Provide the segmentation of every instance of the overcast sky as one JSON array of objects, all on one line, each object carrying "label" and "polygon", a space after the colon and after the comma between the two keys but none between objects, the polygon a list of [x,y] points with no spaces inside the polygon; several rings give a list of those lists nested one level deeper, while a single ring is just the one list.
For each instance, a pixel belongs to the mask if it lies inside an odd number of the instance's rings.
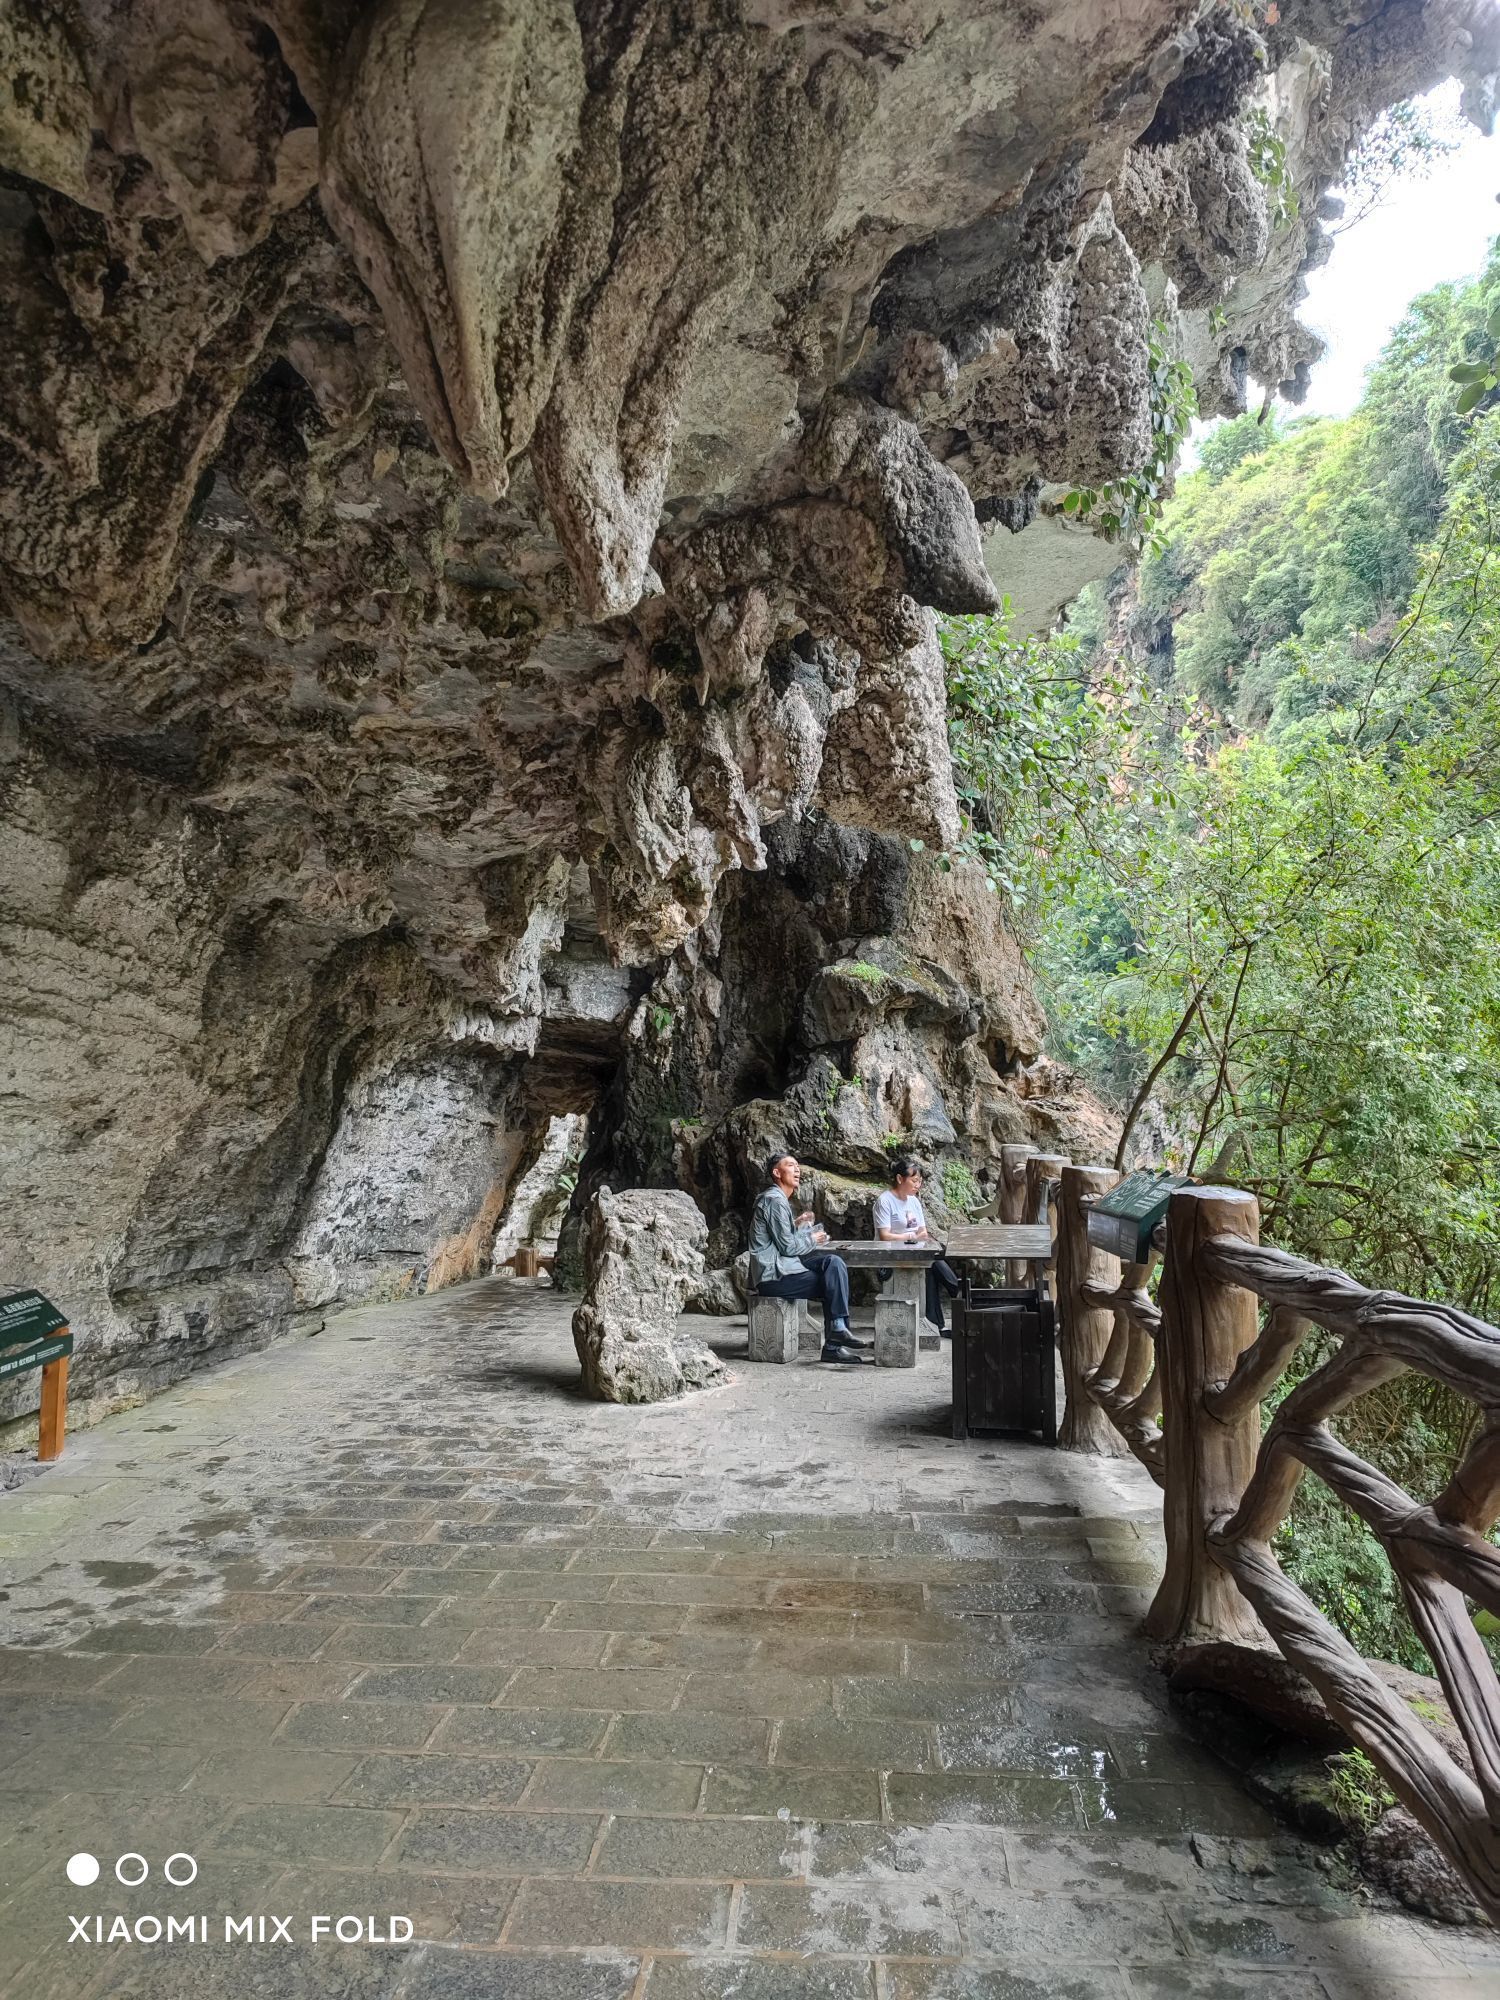
[{"label": "overcast sky", "polygon": [[[1308,276],[1308,296],[1298,315],[1329,342],[1329,353],[1313,367],[1310,392],[1303,413],[1346,415],[1359,399],[1365,372],[1412,298],[1443,281],[1473,276],[1482,265],[1489,240],[1500,231],[1500,136],[1487,139],[1465,122],[1451,128],[1464,134],[1459,150],[1440,161],[1428,177],[1399,182],[1374,211],[1335,238],[1330,262]],[[1433,95],[1450,119],[1457,102],[1456,86]]]}]

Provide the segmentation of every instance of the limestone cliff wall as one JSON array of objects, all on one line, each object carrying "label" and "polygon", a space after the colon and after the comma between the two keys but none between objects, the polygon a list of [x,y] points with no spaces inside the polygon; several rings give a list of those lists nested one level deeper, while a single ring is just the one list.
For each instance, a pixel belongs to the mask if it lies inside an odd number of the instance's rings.
[{"label": "limestone cliff wall", "polygon": [[[9,345],[0,380],[0,692],[3,696],[0,1284],[40,1282],[74,1313],[82,1393],[119,1397],[357,1286],[474,1270],[554,1117],[602,1105],[595,1143],[653,1178],[675,1163],[718,1216],[734,1200],[733,1119],[774,1100],[846,1175],[902,1130],[980,1168],[997,1133],[1075,1115],[1011,1074],[1039,1032],[1001,917],[892,858],[955,833],[933,613],[988,609],[1001,582],[1043,617],[1101,560],[1101,544],[1048,508],[1061,485],[1126,476],[1149,448],[1148,328],[1159,318],[1188,352],[1207,407],[1231,407],[1251,372],[1296,391],[1312,347],[1294,319],[1300,272],[1321,255],[1315,200],[1380,105],[1453,72],[1487,118],[1500,46],[1493,0],[1283,0],[1277,9],[1163,0],[782,5],[782,0],[337,0],[17,0],[0,15],[0,275]],[[1250,102],[1274,117],[1305,198],[1278,223],[1248,161]],[[667,1012],[679,1053],[647,1046]]]}]

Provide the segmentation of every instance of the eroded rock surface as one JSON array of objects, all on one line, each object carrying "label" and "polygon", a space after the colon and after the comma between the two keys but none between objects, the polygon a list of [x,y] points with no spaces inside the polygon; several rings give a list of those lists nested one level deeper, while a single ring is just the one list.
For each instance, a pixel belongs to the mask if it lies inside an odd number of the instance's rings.
[{"label": "eroded rock surface", "polygon": [[[1055,511],[1061,489],[1128,477],[1149,449],[1152,322],[1189,357],[1205,410],[1237,408],[1251,373],[1297,392],[1316,344],[1295,320],[1301,272],[1324,253],[1317,201],[1381,106],[1454,72],[1483,123],[1500,63],[1498,11],[1481,0],[1285,1],[1261,24],[1197,0],[1059,1],[998,16],[990,0],[902,0],[878,10],[754,0],[139,0],[14,0],[0,21],[0,275],[9,339],[0,384],[0,816],[7,1001],[0,1276],[56,1292],[73,1315],[79,1397],[122,1398],[361,1286],[477,1272],[553,1118],[598,1109],[593,1146],[648,1179],[686,1173],[719,1225],[743,1195],[743,1149],[781,1121],[829,1175],[868,1180],[887,1141],[908,1135],[977,1173],[995,1136],[1058,1136],[1086,1113],[1030,1065],[1040,1031],[1002,921],[954,900],[931,935],[920,894],[855,911],[884,843],[954,839],[934,613],[988,609],[1004,585],[1023,619],[1046,616],[1115,551]],[[1283,136],[1301,205],[1278,218],[1247,150],[1252,97]],[[693,1022],[692,1062],[643,1062],[643,1034],[664,1007]],[[848,920],[825,882],[802,917],[806,858],[849,842]],[[882,1009],[850,1012],[849,967],[869,961],[891,977]],[[787,945],[773,982],[751,942],[756,912]],[[678,1078],[647,1138],[638,1107],[658,1071]]]},{"label": "eroded rock surface", "polygon": [[676,1190],[636,1189],[615,1194],[606,1186],[599,1189],[587,1210],[583,1241],[585,1291],[571,1322],[586,1392],[595,1399],[630,1404],[658,1402],[726,1379],[727,1372],[718,1357],[692,1338],[678,1335],[677,1323],[686,1303],[704,1282],[707,1223],[690,1196]]}]

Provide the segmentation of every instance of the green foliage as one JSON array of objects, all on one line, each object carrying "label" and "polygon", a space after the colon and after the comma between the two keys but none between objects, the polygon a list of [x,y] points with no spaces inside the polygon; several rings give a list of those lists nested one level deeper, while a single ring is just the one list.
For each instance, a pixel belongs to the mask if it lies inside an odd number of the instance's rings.
[{"label": "green foliage", "polygon": [[1445,156],[1452,153],[1461,141],[1458,118],[1424,101],[1410,99],[1394,105],[1381,114],[1363,136],[1343,172],[1340,187],[1347,209],[1331,234],[1343,234],[1375,209],[1396,183],[1423,177]]},{"label": "green foliage", "polygon": [[1270,216],[1273,230],[1284,229],[1295,221],[1300,211],[1300,200],[1288,166],[1285,143],[1275,130],[1265,109],[1257,106],[1248,119],[1249,163],[1252,174],[1267,189],[1270,205]]},{"label": "green foliage", "polygon": [[884,969],[870,962],[864,961],[853,961],[841,965],[839,969],[843,975],[873,987],[884,984],[890,976]]},{"label": "green foliage", "polygon": [[1173,467],[1196,412],[1196,397],[1190,368],[1171,353],[1168,330],[1161,321],[1154,321],[1148,343],[1148,391],[1151,421],[1151,444],[1145,463],[1137,470],[1100,489],[1076,488],[1068,492],[1061,505],[1065,516],[1091,521],[1108,537],[1136,545],[1152,543],[1163,504],[1171,488]]},{"label": "green foliage", "polygon": [[[1459,413],[1450,370],[1493,353],[1500,259],[1477,281],[1416,300],[1347,421],[1293,424],[1250,451],[1240,429],[1181,487],[1114,629],[1146,641],[1010,640],[1002,620],[948,623],[952,744],[968,847],[1011,895],[1053,1019],[1053,1045],[1124,1110],[1151,1102],[1151,1157],[1200,1173],[1232,1141],[1235,1179],[1258,1194],[1266,1238],[1381,1287],[1500,1316],[1500,397]],[[1422,1669],[1427,1663],[1379,1542],[1316,1478],[1305,1479],[1277,1542],[1279,1556],[1330,1618],[1364,1650]],[[1420,1499],[1436,1493],[1476,1431],[1473,1407],[1413,1374],[1363,1396],[1334,1422],[1344,1440]],[[1284,1389],[1326,1350],[1307,1342]]]},{"label": "green foliage", "polygon": [[648,1017],[652,1028],[659,1037],[666,1037],[674,1026],[675,1016],[673,1010],[665,1004],[653,1003],[649,1010]]},{"label": "green foliage", "polygon": [[1260,455],[1282,437],[1282,430],[1273,413],[1264,420],[1248,412],[1238,417],[1220,422],[1203,439],[1198,450],[1199,467],[1211,485],[1217,486],[1245,459]]},{"label": "green foliage", "polygon": [[1360,407],[1348,419],[1259,425],[1249,416],[1221,425],[1202,441],[1199,469],[1182,480],[1140,570],[1141,608],[1171,623],[1170,694],[1184,704],[1202,703],[1220,734],[1246,728],[1277,732],[1353,697],[1414,587],[1418,551],[1435,529],[1448,495],[1452,462],[1468,434],[1458,400],[1483,404],[1500,322],[1500,259],[1493,256],[1484,277],[1468,287],[1443,286],[1414,302],[1374,370]]},{"label": "green foliage", "polygon": [[1461,386],[1455,405],[1456,414],[1463,416],[1474,410],[1500,387],[1500,303],[1488,314],[1482,334],[1474,337],[1469,344],[1471,357],[1455,364],[1449,370],[1449,379]]},{"label": "green foliage", "polygon": [[951,1210],[965,1215],[983,1205],[983,1193],[969,1166],[961,1160],[951,1159],[942,1166],[941,1186],[944,1203]]},{"label": "green foliage", "polygon": [[1329,1758],[1325,1767],[1330,1775],[1333,1804],[1350,1834],[1366,1834],[1397,1801],[1372,1760],[1361,1749],[1351,1749]]}]

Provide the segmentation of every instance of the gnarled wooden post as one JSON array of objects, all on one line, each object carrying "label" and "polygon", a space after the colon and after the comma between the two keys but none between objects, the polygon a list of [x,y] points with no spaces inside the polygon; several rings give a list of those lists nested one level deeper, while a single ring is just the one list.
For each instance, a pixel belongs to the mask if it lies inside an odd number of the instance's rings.
[{"label": "gnarled wooden post", "polygon": [[1240,1355],[1255,1342],[1258,1330],[1257,1298],[1251,1291],[1204,1275],[1199,1247],[1214,1238],[1237,1237],[1251,1244],[1258,1242],[1259,1205],[1249,1193],[1213,1187],[1192,1187],[1174,1193],[1169,1204],[1159,1301],[1162,1316],[1156,1346],[1163,1401],[1165,1574],[1145,1623],[1148,1634],[1159,1640],[1226,1640],[1263,1645],[1267,1638],[1253,1610],[1211,1554],[1206,1537],[1209,1526],[1235,1511],[1254,1471],[1261,1438],[1256,1404],[1227,1419],[1210,1414],[1204,1402],[1230,1379]]},{"label": "gnarled wooden post", "polygon": [[1036,1152],[1029,1155],[1025,1162],[1025,1196],[1023,1219],[1029,1222],[1051,1223],[1053,1233],[1053,1249],[1043,1265],[1033,1267],[1033,1276],[1027,1281],[1037,1282],[1044,1278],[1055,1300],[1056,1248],[1056,1212],[1048,1197],[1048,1184],[1059,1179],[1063,1168],[1070,1164],[1068,1156]]},{"label": "gnarled wooden post", "polygon": [[[1004,1223],[1023,1223],[1026,1219],[1026,1162],[1037,1150],[1029,1144],[1004,1144],[1000,1149],[1001,1184],[998,1205],[998,1219]],[[1007,1263],[1007,1279],[1012,1286],[1021,1286],[1027,1283],[1027,1270],[1024,1261],[1012,1259]]]},{"label": "gnarled wooden post", "polygon": [[1057,1443],[1065,1449],[1104,1456],[1125,1456],[1129,1448],[1110,1419],[1089,1393],[1088,1378],[1104,1358],[1113,1326],[1113,1310],[1087,1304],[1082,1293],[1086,1282],[1112,1288],[1116,1279],[1117,1260],[1089,1244],[1085,1202],[1116,1185],[1121,1175],[1112,1167],[1066,1165],[1061,1170],[1057,1238],[1057,1300],[1060,1344],[1066,1401]]}]

